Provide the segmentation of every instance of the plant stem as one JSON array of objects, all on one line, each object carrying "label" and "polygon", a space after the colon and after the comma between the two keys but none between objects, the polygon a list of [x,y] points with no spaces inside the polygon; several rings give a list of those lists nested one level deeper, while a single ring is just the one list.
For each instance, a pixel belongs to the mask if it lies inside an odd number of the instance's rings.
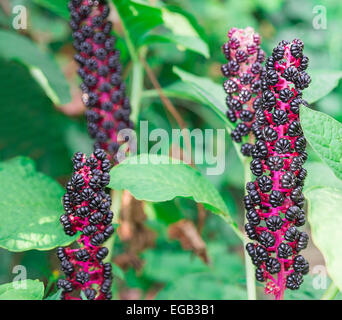
[{"label": "plant stem", "polygon": [[[120,211],[121,206],[122,190],[111,190],[111,195],[112,201],[111,210],[114,214],[114,222],[117,222]],[[111,262],[113,256],[115,239],[115,234],[114,234],[105,242],[104,246],[106,246],[107,247],[109,251],[107,256],[104,260],[104,262]]]},{"label": "plant stem", "polygon": [[323,295],[321,299],[322,300],[333,300],[335,298],[339,291],[338,287],[332,282]]},{"label": "plant stem", "polygon": [[[246,280],[248,300],[256,300],[256,293],[255,274],[255,269],[249,256],[248,255],[247,250],[246,252],[245,247],[248,241],[247,237],[245,237],[244,240],[244,255],[245,259],[246,279]],[[244,160],[244,176],[245,186],[247,182],[251,181],[250,160],[247,156]],[[244,220],[246,224],[246,217],[245,217]]]}]

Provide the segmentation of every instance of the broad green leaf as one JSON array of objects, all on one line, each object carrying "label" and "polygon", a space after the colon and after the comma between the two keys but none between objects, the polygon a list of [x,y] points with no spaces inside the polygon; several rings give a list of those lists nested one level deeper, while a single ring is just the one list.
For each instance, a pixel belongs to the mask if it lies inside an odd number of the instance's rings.
[{"label": "broad green leaf", "polygon": [[170,33],[163,34],[158,34],[160,35],[154,34],[148,35],[144,40],[143,44],[162,43],[173,43],[177,44],[177,48],[183,51],[186,49],[202,54],[204,57],[208,58],[209,56],[208,47],[206,43],[201,39],[196,37],[186,36],[179,35]]},{"label": "broad green leaf", "polygon": [[32,1],[54,12],[60,16],[68,20],[70,17],[70,16],[68,8],[68,0],[56,0],[52,1],[48,0],[34,0]]},{"label": "broad green leaf", "polygon": [[191,254],[191,252],[180,251],[162,250],[148,250],[143,253],[143,258],[145,262],[142,273],[145,277],[152,280],[156,282],[167,283],[172,282],[176,280],[183,275],[188,274],[199,272],[209,272],[209,267],[202,262],[198,257]]},{"label": "broad green leaf", "polygon": [[[173,224],[174,223],[184,218],[184,214],[178,206],[176,206],[175,201],[165,201],[167,202],[151,203],[150,209],[145,213],[148,215],[149,219],[157,220],[167,225]],[[150,214],[146,213],[149,212]],[[172,214],[169,213],[172,212]]]},{"label": "broad green leaf", "polygon": [[37,280],[33,280],[27,279],[28,280],[17,281],[0,285],[0,300],[42,300],[44,295],[44,283]]},{"label": "broad green leaf", "polygon": [[[137,48],[143,45],[158,42],[167,42],[175,43],[181,49],[188,49],[203,55],[209,58],[209,51],[207,43],[202,38],[198,26],[191,18],[184,14],[179,10],[175,10],[171,7],[155,7],[143,2],[135,0],[112,0],[121,18],[129,48],[134,57]],[[164,26],[168,31],[166,32],[150,33],[158,26]]]},{"label": "broad green leaf", "polygon": [[303,129],[305,137],[319,157],[330,167],[338,178],[342,179],[342,124],[329,116],[323,113],[304,107],[303,106],[300,110],[301,125]]},{"label": "broad green leaf", "polygon": [[174,73],[178,75],[182,80],[192,86],[194,90],[198,93],[217,115],[224,121],[228,128],[233,129],[233,126],[227,118],[225,114],[227,109],[224,103],[226,98],[222,86],[219,85],[213,82],[211,79],[197,76],[189,73],[177,67],[173,68]]},{"label": "broad green leaf", "polygon": [[158,300],[242,300],[247,299],[247,295],[245,289],[241,286],[224,283],[217,277],[211,274],[205,273],[199,273],[195,274],[190,274],[182,277],[167,286],[159,292],[156,298]]},{"label": "broad green leaf", "polygon": [[308,72],[312,80],[308,88],[303,91],[303,97],[309,104],[313,103],[322,98],[328,94],[337,86],[339,81],[342,77],[342,71],[326,70],[310,70]]},{"label": "broad green leaf", "polygon": [[87,151],[86,143],[81,141],[89,141],[85,126],[81,126],[78,122],[66,116],[55,110],[50,99],[45,94],[39,86],[32,78],[28,71],[25,67],[14,62],[6,62],[0,60],[0,102],[2,115],[0,118],[0,160],[8,159],[19,155],[28,156],[36,161],[38,169],[43,172],[54,177],[70,174],[72,166],[70,159],[73,153],[80,150]]},{"label": "broad green leaf", "polygon": [[[202,96],[189,84],[185,82],[181,81],[177,81],[163,88],[163,93],[167,96],[171,98],[178,98],[188,100],[199,103],[203,104],[207,104],[207,100]],[[159,97],[158,91],[154,89],[150,89],[143,92],[143,96],[144,98],[155,97]]]},{"label": "broad green leaf", "polygon": [[179,49],[182,50],[188,49],[203,55],[204,57],[209,58],[209,49],[207,44],[202,38],[200,34],[202,30],[199,30],[200,28],[196,21],[192,16],[176,7],[171,7],[165,8],[165,7],[161,9],[161,15],[164,23],[162,24],[171,32],[165,33],[151,34],[146,36],[143,42],[145,44],[159,42],[169,42],[177,44]]},{"label": "broad green leaf", "polygon": [[326,187],[337,188],[342,190],[342,181],[336,177],[330,168],[325,164],[321,162],[308,162],[303,166],[307,169],[308,173],[307,177],[305,181],[304,190],[308,190],[314,187]]},{"label": "broad green leaf", "polygon": [[143,275],[160,282],[167,283],[166,287],[157,294],[157,299],[246,299],[245,280],[244,266],[241,257],[228,251],[226,246],[219,243],[208,243],[208,252],[210,264],[206,265],[196,257],[187,252],[181,251],[167,251],[153,250],[147,251],[144,256],[146,263],[143,270]]},{"label": "broad green leaf", "polygon": [[49,250],[59,246],[63,246],[68,244],[73,241],[75,237],[70,237],[65,234],[59,222],[59,218],[63,211],[61,200],[64,192],[63,188],[56,182],[47,176],[36,171],[33,161],[27,158],[19,157],[0,164],[0,179],[1,183],[0,192],[0,220],[2,221],[0,227],[0,246],[10,251],[17,252],[35,249],[38,250]]},{"label": "broad green leaf", "polygon": [[70,101],[71,98],[69,86],[61,70],[53,58],[47,53],[38,48],[31,40],[15,32],[0,30],[0,56],[5,59],[18,61],[27,66],[36,80],[42,87],[51,100],[56,104],[64,104]]},{"label": "broad green leaf", "polygon": [[177,197],[181,197],[190,198],[197,202],[202,203],[210,210],[215,213],[226,217],[230,220],[228,210],[223,200],[217,191],[209,181],[200,174],[200,172],[186,164],[182,163],[176,164],[172,163],[173,159],[166,156],[142,154],[142,155],[131,157],[125,160],[111,170],[111,180],[109,187],[116,190],[127,190],[131,192],[136,199],[157,202],[169,201]]},{"label": "broad green leaf", "polygon": [[135,54],[135,47],[138,47],[143,37],[152,29],[159,25],[163,24],[163,20],[162,18],[160,9],[148,5],[137,1],[127,0],[112,0],[114,5],[118,12],[121,19],[125,34],[126,39],[129,49],[131,53]]},{"label": "broad green leaf", "polygon": [[59,289],[57,292],[51,295],[44,299],[45,300],[61,300],[61,296],[63,291],[63,289]]},{"label": "broad green leaf", "polygon": [[342,275],[341,271],[342,267],[342,258],[339,244],[342,243],[342,235],[341,231],[342,219],[341,211],[342,205],[342,193],[340,189],[326,188],[316,188],[305,192],[309,202],[308,218],[311,228],[311,232],[313,241],[324,257],[326,264],[327,270],[331,278],[340,291],[342,291]]}]

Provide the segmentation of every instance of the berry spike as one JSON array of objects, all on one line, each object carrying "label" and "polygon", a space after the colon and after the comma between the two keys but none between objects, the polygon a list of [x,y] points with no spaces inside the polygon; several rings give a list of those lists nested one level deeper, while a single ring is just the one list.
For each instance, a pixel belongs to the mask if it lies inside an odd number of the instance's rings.
[{"label": "berry spike", "polygon": [[98,300],[111,299],[112,268],[110,263],[103,263],[102,261],[108,253],[108,249],[102,245],[112,234],[114,231],[112,224],[113,213],[110,209],[111,203],[111,197],[103,191],[110,181],[109,170],[111,166],[105,151],[101,149],[96,149],[92,155],[88,158],[83,154],[79,152],[73,156],[74,172],[66,187],[67,191],[63,198],[63,204],[65,212],[62,216],[60,220],[66,234],[72,236],[78,232],[82,232],[78,240],[79,248],[65,248],[59,247],[56,254],[61,262],[61,269],[66,275],[66,279],[59,279],[57,283],[58,288],[63,289],[62,298],[66,300],[77,300],[82,299],[81,291],[88,300]]},{"label": "berry spike", "polygon": [[[257,135],[253,126],[255,114],[255,110],[260,108],[260,99],[262,83],[260,77],[264,71],[262,64],[265,58],[265,54],[260,47],[260,37],[250,26],[245,29],[241,29],[233,28],[229,30],[228,35],[229,41],[225,43],[222,47],[223,52],[228,62],[221,67],[222,74],[227,78],[223,85],[224,89],[227,94],[226,103],[228,107],[227,116],[232,123],[238,122],[236,128],[232,131],[231,136],[234,141],[238,143],[242,142],[244,136],[248,136],[251,131]],[[246,156],[251,156],[251,152],[252,144],[246,143],[241,146],[241,153]]]},{"label": "berry spike", "polygon": [[302,90],[309,86],[311,79],[305,71],[308,65],[308,58],[302,54],[304,45],[301,40],[295,39],[290,43],[286,41],[280,42],[266,62],[266,72],[262,80],[263,84],[261,107],[256,113],[256,121],[260,135],[252,149],[251,171],[256,177],[253,182],[247,184],[248,195],[244,198],[248,222],[245,227],[247,233],[250,239],[257,242],[247,244],[246,248],[253,262],[257,266],[256,275],[257,280],[266,282],[265,293],[275,295],[275,299],[282,299],[286,288],[294,290],[298,288],[303,281],[303,277],[309,270],[309,264],[299,252],[308,245],[308,235],[297,228],[305,224],[304,199],[302,191],[307,170],[301,167],[307,159],[306,142],[300,125],[299,112],[300,105],[308,105],[302,98]]},{"label": "berry spike", "polygon": [[71,17],[70,26],[73,31],[74,47],[79,52],[75,55],[75,59],[79,66],[78,73],[82,80],[81,88],[83,92],[82,99],[87,108],[86,115],[88,123],[88,131],[91,137],[95,139],[94,149],[101,148],[107,151],[114,160],[120,144],[118,140],[118,134],[120,130],[127,128],[133,128],[133,124],[129,118],[131,109],[128,97],[125,94],[125,85],[122,81],[121,75],[122,67],[119,60],[120,56],[120,52],[114,48],[116,39],[110,34],[112,30],[112,26],[111,22],[107,20],[110,10],[105,0],[99,0],[95,1],[87,0],[70,0],[69,7]]}]

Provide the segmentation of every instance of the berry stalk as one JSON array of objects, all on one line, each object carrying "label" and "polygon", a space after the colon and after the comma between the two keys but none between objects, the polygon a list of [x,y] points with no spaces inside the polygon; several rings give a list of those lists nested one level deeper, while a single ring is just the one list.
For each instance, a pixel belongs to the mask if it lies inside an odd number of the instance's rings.
[{"label": "berry stalk", "polygon": [[105,0],[70,0],[69,7],[71,17],[70,26],[73,31],[74,46],[78,53],[74,56],[76,61],[79,65],[78,73],[82,80],[81,88],[83,92],[82,99],[87,108],[86,115],[88,123],[88,131],[91,137],[95,139],[94,149],[101,148],[107,151],[110,156],[114,160],[121,143],[125,140],[118,136],[120,131],[127,128],[133,129],[134,125],[130,118],[131,108],[129,100],[125,93],[125,85],[121,79],[122,67],[120,63],[120,52],[114,46],[116,41],[115,37],[111,35],[112,29],[112,24],[107,18],[110,13],[110,9]]},{"label": "berry stalk", "polygon": [[280,42],[266,62],[266,72],[261,79],[262,95],[260,104],[255,113],[255,128],[256,142],[251,151],[253,159],[250,166],[252,172],[256,178],[251,182],[247,183],[246,188],[248,193],[244,199],[248,222],[245,226],[246,234],[256,243],[247,243],[246,249],[256,267],[256,277],[258,281],[266,282],[265,293],[274,295],[276,299],[283,299],[286,288],[293,290],[298,289],[303,281],[303,276],[309,272],[309,265],[303,256],[298,254],[301,250],[306,248],[308,241],[308,235],[297,228],[305,225],[304,200],[302,189],[306,175],[306,170],[302,167],[307,158],[306,143],[300,124],[299,113],[300,105],[308,105],[302,98],[302,90],[309,86],[311,79],[305,71],[308,65],[308,58],[303,55],[303,42],[297,38],[290,43],[286,41]]}]

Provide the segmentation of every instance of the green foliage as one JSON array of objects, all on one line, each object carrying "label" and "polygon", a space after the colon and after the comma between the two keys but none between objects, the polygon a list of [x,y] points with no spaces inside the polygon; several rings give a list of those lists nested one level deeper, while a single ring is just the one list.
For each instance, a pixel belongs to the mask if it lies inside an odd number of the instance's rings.
[{"label": "green foliage", "polygon": [[24,280],[16,282],[7,283],[0,286],[0,300],[42,300],[44,293],[44,284],[37,280],[33,280],[27,279],[29,280]]},{"label": "green foliage", "polygon": [[[201,37],[197,24],[193,23],[193,19],[189,18],[185,15],[183,15],[181,11],[166,7],[155,7],[138,1],[130,0],[115,0],[113,2],[118,11],[124,27],[127,40],[129,41],[128,45],[132,55],[134,49],[148,44],[164,42],[175,43],[181,48],[188,49],[196,52],[208,57],[209,53],[207,44]],[[158,26],[163,26],[168,32],[157,32],[149,33]]]},{"label": "green foliage", "polygon": [[308,88],[303,91],[303,97],[309,104],[313,103],[322,98],[328,94],[337,86],[339,81],[342,77],[342,71],[326,70],[309,70],[308,72],[312,80]]},{"label": "green foliage", "polygon": [[0,246],[14,252],[30,250],[34,249],[41,250],[49,250],[57,246],[69,244],[73,239],[65,235],[63,230],[59,222],[59,218],[64,209],[61,204],[61,200],[64,190],[57,183],[50,178],[36,171],[33,163],[30,159],[24,158],[17,158],[0,164],[0,178],[1,182],[0,194],[0,218],[2,222],[0,228]]},{"label": "green foliage", "polygon": [[[305,43],[305,53],[310,59],[309,74],[313,80],[309,88],[303,91],[303,96],[316,110],[323,111],[338,120],[342,120],[341,98],[342,56],[341,44],[342,8],[341,1],[333,0],[326,4],[329,30],[317,30],[312,27],[313,17],[312,8],[319,3],[315,0],[295,1],[237,0],[162,0],[151,2],[147,0],[113,0],[116,46],[121,52],[123,75],[131,101],[135,119],[149,120],[149,129],[164,128],[169,132],[177,125],[161,102],[158,93],[144,74],[140,58],[146,59],[167,96],[171,99],[188,128],[225,128],[229,131],[234,127],[225,116],[226,109],[220,65],[226,62],[221,48],[229,28],[252,26],[261,34],[263,48],[268,55],[279,40],[301,38]],[[143,268],[137,273],[131,268],[126,272],[114,264],[113,299],[119,298],[132,289],[141,293],[141,298],[150,298],[150,294],[160,289],[156,299],[246,299],[246,281],[244,264],[240,256],[243,249],[239,238],[235,236],[237,226],[229,215],[243,224],[242,198],[244,187],[242,163],[229,141],[226,156],[226,171],[221,176],[209,176],[211,183],[195,169],[185,165],[134,165],[129,159],[112,170],[112,188],[127,189],[140,199],[146,199],[144,206],[147,217],[146,225],[157,233],[156,247],[141,253]],[[0,59],[0,102],[2,114],[0,120],[0,158],[4,160],[19,156],[28,156],[35,160],[38,170],[57,178],[63,185],[72,172],[71,156],[75,151],[91,152],[92,144],[84,124],[68,114],[81,114],[83,110],[73,110],[77,105],[65,105],[62,113],[54,108],[53,104],[64,104],[70,100],[69,86],[65,78],[72,84],[73,92],[79,84],[71,62],[73,54],[67,0],[8,0],[10,7],[22,3],[28,10],[28,29],[16,32],[12,28],[13,14],[0,10]],[[15,251],[35,249],[48,250],[72,240],[64,235],[58,220],[63,211],[61,204],[63,188],[48,177],[36,171],[31,160],[22,157],[0,163],[1,195],[0,246]],[[341,290],[341,256],[338,249],[340,218],[338,214],[341,205],[342,185],[342,137],[341,124],[325,114],[305,108],[300,113],[305,136],[313,149],[309,148],[308,175],[304,189],[309,202],[309,219],[314,243],[323,253],[330,276]],[[55,280],[50,271],[59,268],[54,252],[30,251],[18,254],[0,248],[0,280],[3,284],[13,278],[8,266],[19,263],[27,267],[29,279],[50,279],[46,292],[50,292]],[[206,208],[224,217],[235,229],[231,228],[216,215],[207,215],[201,236],[206,244],[210,262],[207,266],[193,253],[182,249],[179,241],[168,239],[168,227],[181,219],[190,219],[195,225],[198,221],[198,211],[192,200],[205,204]],[[0,299],[43,299],[43,282],[28,280],[27,290],[14,290],[11,283],[0,286]],[[324,292],[313,288],[313,277],[307,276],[299,291],[286,291],[285,298],[292,300],[319,299]],[[129,252],[130,243],[123,243],[116,237],[113,257]],[[45,299],[59,301],[61,290]],[[310,261],[317,261],[308,250],[302,253]],[[206,166],[197,166],[200,171]]]},{"label": "green foliage", "polygon": [[48,54],[39,49],[33,42],[18,33],[0,30],[0,56],[6,59],[18,61],[27,66],[33,76],[42,87],[51,100],[56,104],[65,104],[71,100],[69,86],[65,78],[54,59]]},{"label": "green foliage", "polygon": [[44,299],[45,300],[61,300],[62,291],[64,290],[60,289],[57,292],[51,295]]},{"label": "green foliage", "polygon": [[[231,123],[227,118],[225,114],[226,110],[226,106],[224,104],[225,98],[225,94],[222,87],[211,80],[207,78],[198,77],[182,70],[176,67],[172,70],[185,82],[190,85],[201,98],[201,102],[211,107],[211,109],[215,112],[217,116],[224,121],[228,128],[232,129],[233,127]],[[187,92],[187,86],[185,86],[185,97]]]},{"label": "green foliage", "polygon": [[209,265],[206,265],[197,257],[185,252],[161,252],[157,250],[146,252],[144,257],[148,263],[143,270],[143,275],[158,282],[166,283],[166,285],[158,294],[157,299],[224,299],[246,299],[246,294],[245,290],[241,284],[241,280],[244,276],[244,268],[241,260],[237,255],[230,253],[220,244],[214,244],[209,246],[208,250],[211,261]]},{"label": "green foliage", "polygon": [[342,191],[342,181],[336,177],[330,168],[325,164],[321,162],[308,162],[305,167],[309,173],[305,181],[304,190],[309,190],[314,187],[329,187],[339,189]]},{"label": "green foliage", "polygon": [[[12,62],[7,64],[0,59],[0,79],[7,79],[2,84],[0,88],[0,102],[2,114],[0,118],[0,143],[1,147],[0,154],[1,159],[7,159],[19,155],[28,156],[36,160],[38,168],[45,173],[55,177],[62,175],[67,174],[71,171],[71,164],[70,159],[72,154],[78,150],[89,151],[89,138],[79,124],[66,116],[56,111],[51,102],[46,96],[42,90],[33,80],[29,73],[24,67]],[[84,144],[76,143],[78,138],[88,142]]]},{"label": "green foliage", "polygon": [[341,190],[329,188],[316,188],[306,192],[306,195],[309,201],[309,215],[308,219],[310,223],[313,241],[323,254],[329,275],[337,287],[342,291],[342,278],[341,274],[342,262],[342,257],[340,253],[339,244],[342,240],[342,235],[340,231],[340,227],[342,222],[342,217],[340,213],[340,210],[342,206],[342,195]]},{"label": "green foliage", "polygon": [[48,9],[49,9],[62,17],[66,19],[69,19],[68,0],[56,0],[52,1],[46,0],[33,0],[35,3],[40,5]]},{"label": "green foliage", "polygon": [[239,300],[243,300],[247,298],[245,289],[239,286],[224,283],[217,277],[211,274],[205,273],[198,273],[196,274],[191,274],[183,276],[158,293],[157,299],[164,300]]},{"label": "green foliage", "polygon": [[305,137],[321,159],[330,167],[338,178],[342,179],[342,124],[325,114],[310,109],[302,106],[300,113],[301,125],[303,129]]},{"label": "green foliage", "polygon": [[165,156],[143,154],[138,156],[131,157],[125,160],[111,170],[111,180],[109,187],[115,190],[129,190],[136,199],[157,202],[168,201],[178,197],[190,198],[197,202],[202,203],[210,210],[217,214],[229,217],[228,209],[217,191],[199,172],[188,165],[181,162],[178,164],[173,164],[172,159]]}]

